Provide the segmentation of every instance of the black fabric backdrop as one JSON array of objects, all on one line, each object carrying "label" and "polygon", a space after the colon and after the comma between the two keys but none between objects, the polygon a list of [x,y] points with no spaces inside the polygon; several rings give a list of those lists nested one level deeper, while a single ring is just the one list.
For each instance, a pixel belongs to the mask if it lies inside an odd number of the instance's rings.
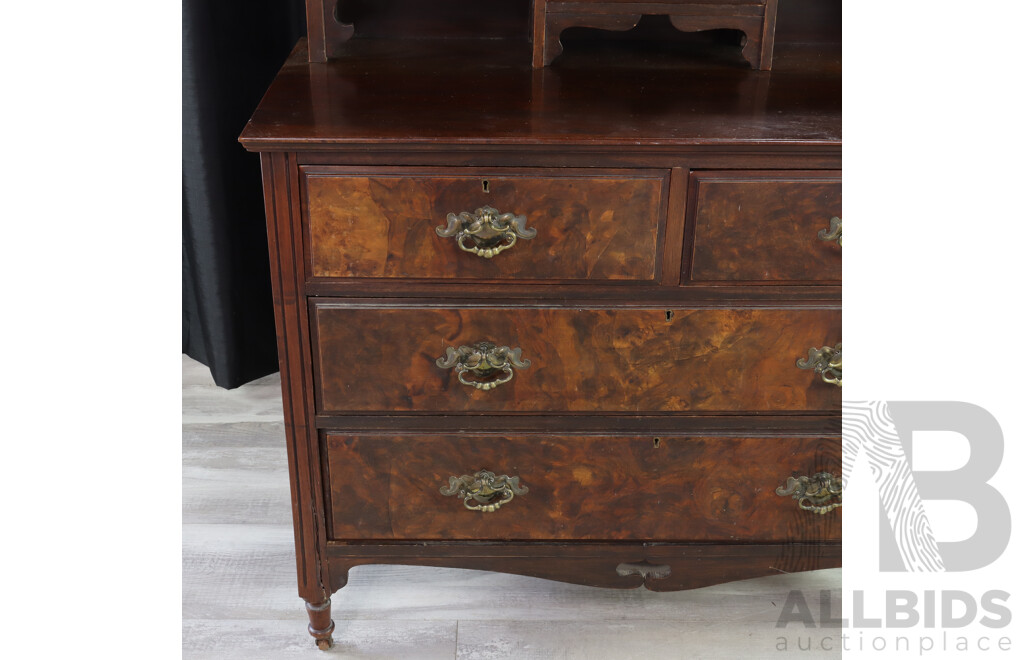
[{"label": "black fabric backdrop", "polygon": [[183,0],[183,352],[210,367],[216,384],[229,389],[278,370],[265,221],[258,155],[246,152],[236,140],[262,95],[305,28],[304,0]]}]

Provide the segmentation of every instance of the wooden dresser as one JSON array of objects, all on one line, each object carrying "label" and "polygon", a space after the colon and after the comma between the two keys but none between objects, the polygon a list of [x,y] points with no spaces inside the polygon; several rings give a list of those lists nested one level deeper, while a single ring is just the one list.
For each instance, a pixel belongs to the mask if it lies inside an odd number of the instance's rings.
[{"label": "wooden dresser", "polygon": [[[347,28],[310,0],[310,40],[297,46],[239,139],[262,158],[291,477],[300,596],[307,601],[311,633],[323,649],[331,645],[330,596],[359,564],[396,563],[503,571],[597,586],[675,590],[773,574],[841,565],[839,402],[841,393],[841,70],[839,44],[786,42],[782,0],[772,71],[753,71],[728,33],[632,43],[583,32],[550,67],[532,67],[528,1],[490,15],[468,3],[437,3],[436,14],[415,14],[416,3],[381,3],[411,12],[388,15],[368,2]],[[799,37],[822,27],[806,20],[790,30]]]}]

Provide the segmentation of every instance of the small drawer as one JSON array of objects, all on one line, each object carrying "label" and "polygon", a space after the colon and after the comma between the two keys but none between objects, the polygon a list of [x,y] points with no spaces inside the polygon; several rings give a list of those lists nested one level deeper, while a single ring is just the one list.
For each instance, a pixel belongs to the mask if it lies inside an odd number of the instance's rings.
[{"label": "small drawer", "polygon": [[619,413],[662,412],[805,412],[838,410],[842,390],[825,382],[814,371],[797,368],[797,359],[807,359],[809,349],[841,343],[841,311],[837,309],[696,309],[586,306],[486,305],[451,308],[400,302],[390,306],[318,298],[310,302],[318,410],[326,415],[359,412],[501,412],[520,413],[598,412]]},{"label": "small drawer", "polygon": [[314,278],[407,278],[489,280],[621,280],[652,281],[660,275],[659,240],[663,230],[668,189],[667,170],[477,169],[344,168],[305,166],[302,170],[310,275]]},{"label": "small drawer", "polygon": [[[699,171],[691,173],[687,218],[692,234],[692,250],[684,283],[807,284],[838,284],[842,278],[841,233],[841,219],[841,173],[837,171]],[[831,231],[835,222],[839,222],[837,235]]]},{"label": "small drawer", "polygon": [[[841,444],[839,438],[634,436],[508,435],[493,433],[449,435],[359,435],[325,432],[329,537],[336,540],[622,540],[771,542],[841,540]],[[821,474],[834,476],[829,492],[812,501],[786,487]]]}]

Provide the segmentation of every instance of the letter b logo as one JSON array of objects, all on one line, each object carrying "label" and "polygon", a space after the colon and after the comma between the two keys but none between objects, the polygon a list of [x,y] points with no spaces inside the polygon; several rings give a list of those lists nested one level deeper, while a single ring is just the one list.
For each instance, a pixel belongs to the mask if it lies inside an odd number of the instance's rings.
[{"label": "letter b logo", "polygon": [[[989,565],[1003,553],[1009,542],[1011,523],[1009,507],[1000,493],[986,482],[997,472],[1003,456],[1003,435],[997,420],[982,407],[962,402],[856,402],[844,404],[843,428],[844,472],[850,474],[858,453],[865,452],[879,488],[881,512],[880,541],[880,567],[882,571],[969,571]],[[912,471],[912,436],[915,431],[951,431],[961,434],[969,443],[970,455],[966,464],[959,469],[948,471]],[[922,502],[928,500],[958,500],[973,506],[977,516],[977,529],[970,538],[955,542],[936,542]]]}]

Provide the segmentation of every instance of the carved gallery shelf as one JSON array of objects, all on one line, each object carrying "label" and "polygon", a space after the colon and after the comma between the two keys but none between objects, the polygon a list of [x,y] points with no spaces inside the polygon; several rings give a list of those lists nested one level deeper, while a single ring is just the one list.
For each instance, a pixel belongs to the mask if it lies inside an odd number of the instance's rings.
[{"label": "carved gallery shelf", "polygon": [[[550,65],[562,52],[561,33],[570,27],[585,27],[616,31],[628,30],[637,26],[643,16],[666,16],[675,28],[683,32],[731,29],[742,33],[741,53],[744,59],[756,70],[770,70],[772,66],[778,0],[664,0],[657,2],[641,0],[530,0],[530,36],[532,43],[532,65],[536,68]],[[339,20],[338,0],[306,0],[311,43],[309,52],[310,62],[324,62],[336,55],[338,48],[356,33],[356,26]]]},{"label": "carved gallery shelf", "polygon": [[587,27],[621,31],[635,28],[643,15],[665,15],[678,30],[686,32],[720,29],[735,29],[743,32],[742,55],[753,69],[771,70],[778,0],[667,0],[660,2],[651,2],[644,0],[533,0],[533,53],[532,62],[534,67],[549,66],[562,52],[560,37],[564,30],[571,27]]}]

